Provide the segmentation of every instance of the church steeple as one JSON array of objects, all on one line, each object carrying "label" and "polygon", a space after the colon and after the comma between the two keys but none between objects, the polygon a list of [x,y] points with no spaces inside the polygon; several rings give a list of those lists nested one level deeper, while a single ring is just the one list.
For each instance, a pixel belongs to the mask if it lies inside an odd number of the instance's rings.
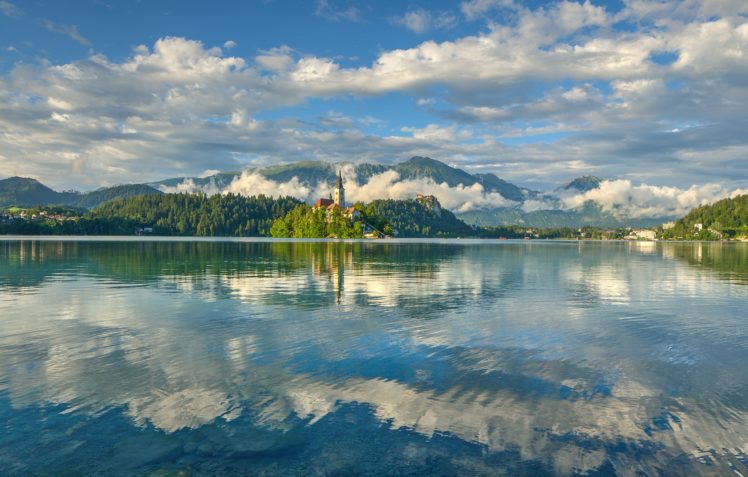
[{"label": "church steeple", "polygon": [[342,175],[340,170],[338,174],[337,184],[334,193],[334,203],[343,208],[345,208],[345,193],[344,189]]}]

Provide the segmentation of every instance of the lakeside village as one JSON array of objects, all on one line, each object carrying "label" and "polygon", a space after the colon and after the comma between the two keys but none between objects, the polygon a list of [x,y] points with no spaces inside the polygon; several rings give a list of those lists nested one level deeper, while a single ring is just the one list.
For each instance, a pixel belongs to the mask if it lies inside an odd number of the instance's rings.
[{"label": "lakeside village", "polygon": [[47,221],[54,221],[60,223],[67,221],[76,221],[80,215],[75,211],[67,209],[63,211],[53,211],[56,207],[47,207],[42,205],[30,208],[13,207],[0,211],[0,223],[8,223],[16,221],[36,221],[40,222]]},{"label": "lakeside village", "polygon": [[[667,222],[656,228],[629,228],[607,229],[590,226],[578,228],[551,229],[536,227],[511,226],[483,227],[475,228],[480,232],[473,235],[469,232],[470,227],[447,210],[443,210],[436,197],[432,195],[417,194],[413,201],[420,205],[423,217],[411,215],[403,220],[395,220],[387,214],[367,217],[361,212],[367,210],[361,202],[348,207],[345,198],[345,189],[342,175],[338,171],[337,182],[328,198],[319,198],[308,210],[327,224],[328,233],[300,236],[339,238],[348,236],[328,232],[341,218],[346,226],[357,231],[355,236],[370,239],[383,239],[395,237],[451,237],[455,238],[475,236],[495,239],[522,238],[526,240],[550,238],[585,240],[613,240],[654,241],[664,239],[680,239],[671,233],[678,224],[674,222]],[[59,231],[54,233],[77,233],[75,226],[82,219],[90,217],[91,213],[79,208],[64,206],[39,206],[31,208],[10,207],[0,211],[0,233],[35,233],[34,227],[40,226]],[[452,234],[416,233],[408,229],[420,221],[427,221],[444,223],[459,221],[459,230]],[[716,227],[706,227],[700,222],[688,226],[694,229],[690,231],[694,236],[715,240],[745,239],[741,236],[725,235]],[[267,217],[267,228],[254,233],[240,236],[272,235],[278,237],[288,237],[299,236],[291,233],[287,226],[279,233],[275,233],[270,223],[283,221],[285,217]],[[162,227],[142,221],[139,225],[129,228],[119,229],[119,235],[131,230],[133,235],[148,235],[164,232]],[[191,235],[187,230],[178,231],[172,235]],[[94,234],[111,234],[104,230],[93,230]],[[434,227],[421,227],[421,233]],[[207,235],[200,232],[198,227],[197,235]],[[398,232],[399,227],[404,233]]]}]

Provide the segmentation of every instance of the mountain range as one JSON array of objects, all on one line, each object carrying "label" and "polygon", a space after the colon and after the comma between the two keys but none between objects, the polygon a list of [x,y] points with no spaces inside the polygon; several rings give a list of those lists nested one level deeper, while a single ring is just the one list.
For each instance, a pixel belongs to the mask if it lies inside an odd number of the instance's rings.
[{"label": "mountain range", "polygon": [[[573,209],[562,209],[559,197],[565,194],[582,193],[599,188],[602,179],[592,176],[582,176],[550,192],[541,192],[517,186],[491,173],[473,174],[427,157],[415,157],[393,165],[358,163],[331,163],[319,161],[308,161],[246,170],[244,174],[258,174],[268,180],[280,183],[288,183],[294,179],[311,190],[319,189],[319,185],[334,184],[339,170],[346,167],[357,186],[365,186],[372,178],[392,170],[398,182],[423,180],[423,184],[446,186],[477,194],[499,194],[506,202],[499,206],[485,205],[455,212],[457,216],[470,224],[485,225],[524,225],[536,227],[556,227],[592,225],[606,227],[657,225],[672,217],[661,217],[632,219],[618,216],[604,210],[599,204],[589,201]],[[193,190],[202,188],[206,190],[221,191],[230,187],[243,173],[237,171],[217,173],[206,177],[178,177],[145,184],[131,184],[106,187],[84,193],[69,191],[57,192],[33,179],[16,177],[0,180],[0,207],[46,205],[57,204],[89,209],[113,199],[145,194],[157,194],[178,189],[178,186],[188,184]],[[528,211],[522,206],[532,200],[543,205],[539,210]],[[423,189],[424,195],[433,192]]]},{"label": "mountain range", "polygon": [[39,205],[64,205],[82,209],[91,209],[116,198],[125,198],[148,194],[160,194],[164,192],[145,184],[134,184],[106,187],[84,193],[73,191],[58,192],[46,186],[35,179],[19,177],[11,177],[0,181],[0,207],[33,207]]}]

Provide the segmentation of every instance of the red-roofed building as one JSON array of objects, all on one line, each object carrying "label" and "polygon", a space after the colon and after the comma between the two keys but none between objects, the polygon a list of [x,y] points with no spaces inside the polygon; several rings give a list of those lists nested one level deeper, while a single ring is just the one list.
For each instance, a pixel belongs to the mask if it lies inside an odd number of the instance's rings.
[{"label": "red-roofed building", "polygon": [[335,203],[334,202],[333,200],[328,198],[319,198],[315,203],[313,207],[314,208],[326,208],[331,205]]}]

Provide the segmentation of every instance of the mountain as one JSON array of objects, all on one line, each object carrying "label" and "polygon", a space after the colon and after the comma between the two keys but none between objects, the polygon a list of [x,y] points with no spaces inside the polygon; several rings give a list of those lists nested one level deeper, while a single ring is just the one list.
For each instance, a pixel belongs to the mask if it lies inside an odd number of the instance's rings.
[{"label": "mountain", "polygon": [[554,209],[538,210],[526,212],[519,208],[478,209],[456,214],[459,218],[472,225],[497,226],[523,225],[531,227],[552,228],[592,226],[607,228],[638,227],[655,227],[670,219],[670,217],[638,218],[618,217],[609,212],[603,211],[601,207],[593,201],[589,201],[579,208],[566,210]]},{"label": "mountain", "polygon": [[302,182],[313,184],[320,182],[333,182],[337,175],[337,170],[333,164],[320,161],[304,161],[296,163],[273,166],[259,169],[256,171],[269,179],[278,182],[287,182],[291,180],[295,177],[299,178]]},{"label": "mountain", "polygon": [[479,181],[475,177],[463,170],[455,168],[436,160],[427,157],[415,156],[408,160],[395,165],[391,168],[400,174],[401,179],[425,179],[430,178],[438,183],[442,183],[446,182],[451,188],[461,184],[468,187]]},{"label": "mountain", "polygon": [[108,187],[85,193],[73,192],[57,192],[34,179],[17,177],[0,180],[0,207],[18,206],[23,207],[33,207],[39,205],[65,205],[88,209],[94,208],[103,203],[118,198],[129,198],[137,195],[156,194],[162,194],[162,192],[147,185],[141,184],[133,184]]},{"label": "mountain", "polygon": [[42,184],[35,179],[19,177],[11,177],[0,181],[0,207],[18,206],[25,207],[30,207],[42,204],[71,204],[77,200],[80,196],[76,193],[66,192],[57,192]]},{"label": "mountain", "polygon": [[[247,170],[279,183],[287,183],[295,178],[310,190],[316,190],[320,184],[333,185],[341,168],[352,168],[358,185],[366,184],[373,176],[389,171],[397,172],[400,181],[427,179],[453,188],[459,186],[470,187],[480,183],[485,193],[497,193],[507,200],[507,206],[475,208],[469,211],[455,213],[456,217],[472,225],[501,226],[518,224],[535,227],[578,227],[589,225],[612,228],[627,226],[649,226],[661,224],[673,217],[632,219],[607,212],[591,201],[575,209],[565,208],[563,198],[597,189],[603,180],[591,175],[581,176],[554,190],[544,193],[517,186],[491,173],[473,174],[428,157],[416,156],[405,161],[391,165],[364,163],[308,161],[257,168]],[[84,194],[54,191],[31,179],[13,178],[0,181],[0,206],[14,205],[63,204],[92,208],[110,199],[122,197],[202,188],[209,193],[225,190],[242,172],[228,171],[205,177],[177,177],[146,184],[136,184],[102,189]],[[532,199],[533,210],[541,202],[543,210],[526,211]],[[435,193],[424,186],[423,194]],[[494,199],[475,202],[486,204]],[[459,191],[460,196],[464,197],[466,191]]]},{"label": "mountain", "polygon": [[573,189],[581,192],[585,192],[599,188],[600,184],[603,181],[599,178],[594,176],[589,175],[576,178],[564,186],[563,187],[564,190],[569,190]]},{"label": "mountain", "polygon": [[516,202],[522,202],[529,196],[536,196],[538,192],[527,189],[521,188],[502,179],[491,173],[486,174],[476,174],[474,175],[486,191],[494,191],[500,193],[503,197]]},{"label": "mountain", "polygon": [[208,186],[212,181],[216,187],[221,188],[228,186],[233,180],[241,174],[241,172],[222,172],[206,177],[176,177],[145,184],[153,188],[160,189],[162,186],[172,188],[190,179],[197,187],[203,187]]},{"label": "mountain", "polygon": [[[340,163],[332,163],[320,161],[307,161],[252,169],[248,169],[276,182],[287,182],[296,177],[301,183],[312,185],[320,183],[334,184],[340,169],[347,166],[352,166],[356,176],[357,185],[363,185],[373,176],[391,170],[397,172],[401,180],[430,179],[439,184],[446,183],[451,187],[462,185],[468,187],[480,182],[486,192],[497,192],[508,199],[519,203],[538,192],[518,187],[492,174],[471,174],[461,169],[450,166],[440,161],[427,157],[415,156],[407,160],[393,165],[362,163],[355,164],[346,162]],[[223,172],[215,175],[201,178],[189,177],[172,178],[148,184],[154,187],[174,187],[186,180],[190,180],[200,188],[214,182],[219,188],[226,187],[234,178],[239,176],[240,172]]]},{"label": "mountain", "polygon": [[131,184],[127,185],[121,185],[100,189],[80,195],[73,205],[88,209],[92,209],[102,204],[111,200],[123,198],[129,198],[141,195],[145,195],[164,194],[161,191],[145,184]]}]

